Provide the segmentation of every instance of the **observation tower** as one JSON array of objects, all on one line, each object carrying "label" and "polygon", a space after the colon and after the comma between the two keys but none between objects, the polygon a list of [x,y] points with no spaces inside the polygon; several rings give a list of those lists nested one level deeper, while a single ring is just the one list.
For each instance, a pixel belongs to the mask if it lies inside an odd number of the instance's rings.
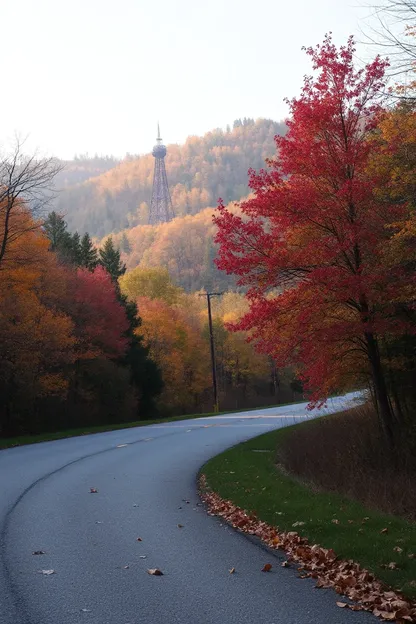
[{"label": "observation tower", "polygon": [[157,143],[154,147],[152,153],[155,159],[155,163],[152,194],[149,215],[149,224],[154,224],[167,222],[173,219],[175,215],[173,209],[168,184],[164,159],[167,152],[166,146],[162,142],[160,135],[160,129],[158,123],[158,130]]}]

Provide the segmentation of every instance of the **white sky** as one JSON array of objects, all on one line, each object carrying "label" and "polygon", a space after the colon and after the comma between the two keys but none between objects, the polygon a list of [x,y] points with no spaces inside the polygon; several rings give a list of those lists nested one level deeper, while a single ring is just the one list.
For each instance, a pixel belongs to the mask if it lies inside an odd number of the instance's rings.
[{"label": "white sky", "polygon": [[0,142],[4,143],[15,132],[28,137],[28,149],[39,148],[42,153],[67,158],[83,152],[118,155],[148,152],[155,141],[157,119],[161,124],[161,134],[166,143],[183,142],[188,135],[201,134],[216,127],[224,127],[238,117],[268,117],[281,121],[288,111],[282,99],[298,95],[304,74],[310,73],[310,60],[300,48],[321,42],[326,32],[332,31],[336,43],[344,43],[350,33],[360,35],[361,20],[370,12],[357,0],[0,0],[1,11],[0,62],[2,81],[0,112]]}]

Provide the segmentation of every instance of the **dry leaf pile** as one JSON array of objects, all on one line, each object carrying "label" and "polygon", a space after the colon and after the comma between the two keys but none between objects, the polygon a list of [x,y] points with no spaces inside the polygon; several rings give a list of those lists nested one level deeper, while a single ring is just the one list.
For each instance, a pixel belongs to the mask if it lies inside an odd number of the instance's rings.
[{"label": "dry leaf pile", "polygon": [[254,514],[249,514],[229,501],[225,500],[207,488],[206,478],[203,474],[200,479],[200,494],[207,507],[210,514],[224,518],[229,524],[243,532],[258,537],[271,548],[285,550],[289,562],[296,562],[301,578],[310,577],[316,579],[316,588],[333,588],[339,594],[346,596],[357,604],[338,602],[338,606],[356,611],[363,610],[371,612],[382,619],[403,624],[416,621],[416,604],[406,599],[397,592],[390,590],[370,573],[352,560],[339,560],[333,550],[310,544],[306,538],[293,531],[281,532],[271,525],[259,520]]}]

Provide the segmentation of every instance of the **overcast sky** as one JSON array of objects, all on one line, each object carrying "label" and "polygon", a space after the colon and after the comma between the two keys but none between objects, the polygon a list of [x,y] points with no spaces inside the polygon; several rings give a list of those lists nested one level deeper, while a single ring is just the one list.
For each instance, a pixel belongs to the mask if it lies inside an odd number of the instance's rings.
[{"label": "overcast sky", "polygon": [[[284,118],[287,110],[283,100],[299,93],[304,73],[310,73],[310,62],[301,48],[321,42],[326,32],[332,31],[336,43],[344,43],[350,33],[359,35],[363,17],[370,13],[361,0],[27,0],[0,0],[2,28],[0,43],[2,90],[0,110],[0,140],[2,144],[16,132],[28,136],[28,149],[39,148],[43,153],[70,159],[75,153],[124,154],[148,152],[154,143],[158,118],[165,143],[182,142],[191,134],[199,135],[216,127],[224,127],[238,117],[269,117],[279,121]],[[364,58],[366,51],[359,48],[358,53]]]}]

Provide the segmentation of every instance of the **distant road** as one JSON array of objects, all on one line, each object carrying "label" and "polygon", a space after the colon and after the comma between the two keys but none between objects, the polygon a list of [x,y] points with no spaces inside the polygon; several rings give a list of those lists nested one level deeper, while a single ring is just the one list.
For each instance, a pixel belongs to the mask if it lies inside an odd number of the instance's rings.
[{"label": "distant road", "polygon": [[[196,490],[196,473],[205,461],[228,447],[257,435],[312,416],[302,404],[109,432],[0,451],[0,620],[1,624],[205,624],[339,624],[363,624],[379,621],[368,614],[346,611],[336,606],[336,595],[330,590],[313,590],[313,580],[299,580],[293,570],[280,567],[278,558],[271,574],[261,573],[262,565],[274,558],[259,546],[207,514],[200,505]],[[355,397],[349,394],[345,399],[331,400],[327,411],[336,411]],[[157,578],[147,574],[145,569],[157,567],[165,573]],[[40,574],[38,570],[55,570],[53,575]],[[44,555],[32,555],[33,551],[46,551]],[[227,572],[232,566],[238,571],[232,575]],[[89,493],[92,486],[98,493]]]}]

